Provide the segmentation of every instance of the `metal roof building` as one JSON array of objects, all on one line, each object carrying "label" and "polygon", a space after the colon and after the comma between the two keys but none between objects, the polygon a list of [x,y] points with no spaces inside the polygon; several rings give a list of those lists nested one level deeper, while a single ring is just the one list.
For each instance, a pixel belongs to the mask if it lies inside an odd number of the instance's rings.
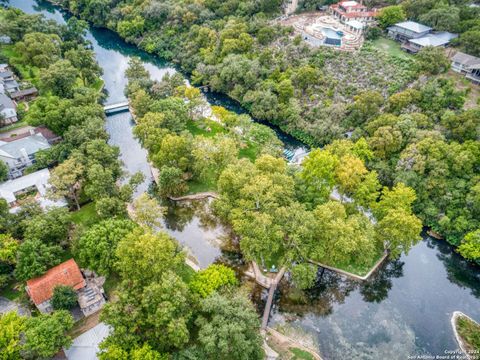
[{"label": "metal roof building", "polygon": [[96,355],[99,350],[99,344],[109,335],[110,331],[110,327],[105,324],[101,322],[97,325],[91,329],[74,339],[72,345],[68,349],[64,349],[64,352],[68,360],[94,360],[98,359],[97,355]]}]

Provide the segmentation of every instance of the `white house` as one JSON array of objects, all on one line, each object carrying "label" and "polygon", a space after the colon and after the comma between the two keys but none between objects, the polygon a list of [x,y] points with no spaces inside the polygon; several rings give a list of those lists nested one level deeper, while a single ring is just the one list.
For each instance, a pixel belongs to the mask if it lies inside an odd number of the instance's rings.
[{"label": "white house", "polygon": [[46,197],[49,184],[50,173],[48,169],[42,169],[42,170],[26,175],[16,179],[0,183],[0,197],[6,200],[11,209],[10,212],[15,212],[18,208],[18,198],[25,194],[32,192],[36,192],[35,197],[42,208],[67,206],[66,200],[61,200],[55,201],[51,200]]},{"label": "white house", "polygon": [[22,176],[25,169],[35,163],[35,154],[40,150],[45,150],[51,147],[48,141],[41,132],[25,137],[23,137],[13,141],[0,141],[0,160],[4,162],[9,168],[9,178],[12,179]]}]

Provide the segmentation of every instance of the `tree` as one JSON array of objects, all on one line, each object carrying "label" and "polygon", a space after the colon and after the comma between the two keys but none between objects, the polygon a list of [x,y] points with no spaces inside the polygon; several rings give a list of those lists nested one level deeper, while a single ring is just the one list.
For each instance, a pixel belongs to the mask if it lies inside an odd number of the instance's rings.
[{"label": "tree", "polygon": [[26,226],[24,235],[27,240],[38,240],[44,243],[57,244],[65,243],[68,237],[68,233],[71,222],[71,216],[68,211],[68,210],[62,207],[55,208],[52,208],[45,212],[37,215],[26,221]]},{"label": "tree", "polygon": [[325,202],[327,200],[331,193],[335,184],[335,170],[339,163],[339,159],[329,151],[320,149],[316,149],[311,151],[309,155],[305,159],[302,164],[302,169],[299,176],[303,183],[304,188],[302,192],[304,198],[315,206]]},{"label": "tree", "polygon": [[130,279],[126,277],[118,293],[118,301],[107,303],[102,312],[102,319],[113,327],[113,333],[105,340],[105,347],[109,348],[116,345],[128,350],[145,343],[151,346],[154,350],[163,352],[182,348],[189,340],[190,335],[188,325],[192,312],[190,297],[187,285],[173,272],[167,269],[159,277],[149,278],[144,287],[132,289],[129,285]]},{"label": "tree", "polygon": [[480,29],[472,29],[461,34],[456,42],[461,45],[464,51],[474,56],[480,56]]},{"label": "tree", "polygon": [[60,258],[62,250],[58,245],[51,245],[43,243],[37,239],[24,241],[19,247],[17,254],[17,264],[14,273],[15,276],[18,280],[23,281],[42,275],[50,268],[60,263],[61,262]]},{"label": "tree", "polygon": [[45,34],[38,32],[33,32],[25,35],[22,41],[15,44],[15,51],[21,55],[23,63],[35,66],[42,68],[46,68],[60,57],[61,50],[60,48],[61,40],[57,34]]},{"label": "tree", "polygon": [[69,98],[73,96],[73,90],[75,86],[77,78],[79,74],[77,69],[67,60],[60,60],[48,66],[48,69],[43,72],[41,76],[41,82],[44,89],[51,92],[54,95],[66,98]]},{"label": "tree", "polygon": [[173,167],[164,166],[160,169],[159,178],[159,182],[158,184],[159,188],[159,192],[161,196],[178,196],[183,194],[187,191],[188,187],[183,177],[183,172],[179,168]]},{"label": "tree", "polygon": [[21,359],[22,339],[21,335],[26,328],[26,318],[18,314],[17,311],[12,311],[0,314],[0,359],[5,360],[14,360]]},{"label": "tree", "polygon": [[94,225],[85,232],[77,241],[74,245],[74,251],[80,262],[85,267],[105,276],[109,275],[112,271],[117,260],[115,252],[119,242],[136,228],[135,224],[131,221],[122,219],[106,219]]},{"label": "tree", "polygon": [[1,159],[0,161],[0,182],[7,180],[8,178],[9,169],[5,162],[4,163]]},{"label": "tree", "polygon": [[191,166],[192,158],[191,151],[192,153],[192,137],[184,135],[166,134],[161,140],[160,146],[157,152],[151,156],[154,165],[159,169],[165,166],[178,168],[183,171],[186,171],[189,166]]},{"label": "tree", "polygon": [[262,340],[259,331],[259,319],[251,303],[241,294],[230,294],[227,296],[214,293],[202,301],[200,316],[196,319],[196,324],[199,328],[198,337],[199,344],[208,359],[217,360],[223,359],[240,360],[245,360],[264,359],[264,354],[262,348]]},{"label": "tree", "polygon": [[458,248],[459,253],[464,257],[470,260],[476,261],[480,261],[480,230],[476,230],[466,234],[462,243]]},{"label": "tree", "polygon": [[377,19],[379,24],[381,28],[385,29],[388,27],[393,25],[406,19],[406,15],[404,10],[401,5],[395,5],[391,6],[388,6],[381,9],[378,15]]},{"label": "tree", "polygon": [[98,354],[97,354],[100,360],[168,360],[168,356],[160,353],[152,349],[148,344],[145,344],[141,347],[135,347],[129,351],[123,350],[120,346],[116,345],[111,345],[105,350]]},{"label": "tree", "polygon": [[234,141],[230,138],[218,135],[213,138],[198,137],[194,139],[192,154],[194,160],[193,167],[196,173],[201,179],[208,180],[217,180],[222,170],[229,164],[235,161],[238,153],[238,149]]},{"label": "tree", "polygon": [[117,259],[116,267],[122,278],[127,279],[133,284],[150,284],[160,277],[166,270],[174,270],[184,262],[185,256],[176,241],[163,231],[155,234],[145,229],[136,229],[123,238],[119,243],[115,252]]},{"label": "tree", "polygon": [[412,212],[412,205],[416,199],[416,195],[414,190],[403,183],[398,183],[391,190],[386,187],[383,188],[380,201],[375,204],[373,208],[374,215],[378,220],[384,218],[390,210],[396,209],[401,210],[409,214],[413,213]]},{"label": "tree", "polygon": [[65,53],[65,59],[70,61],[70,62],[79,72],[81,78],[84,85],[87,86],[93,83],[102,74],[102,70],[96,61],[94,52],[79,45],[76,49],[71,49]]},{"label": "tree", "polygon": [[70,286],[59,285],[54,288],[53,294],[51,300],[52,307],[56,310],[69,310],[76,306],[77,302],[77,295],[75,290]]},{"label": "tree", "polygon": [[375,234],[378,241],[388,249],[391,257],[396,258],[400,256],[403,252],[408,253],[410,248],[421,240],[420,234],[422,227],[422,223],[416,216],[401,209],[397,210],[394,209],[389,211],[375,226]]},{"label": "tree", "polygon": [[85,167],[78,156],[70,156],[67,160],[62,163],[52,170],[49,181],[53,188],[50,194],[54,198],[66,197],[74,201],[77,210],[81,209],[78,200],[80,192],[82,189],[82,185],[85,180]]},{"label": "tree", "polygon": [[317,277],[318,267],[312,264],[305,263],[301,263],[294,266],[291,270],[292,279],[295,285],[300,289],[306,289],[311,288],[314,284]]},{"label": "tree", "polygon": [[138,197],[134,200],[133,205],[134,210],[132,216],[135,222],[150,229],[161,228],[162,224],[161,220],[165,214],[166,210],[164,207],[160,206],[157,200],[148,196],[145,192]]},{"label": "tree", "polygon": [[375,117],[379,114],[381,105],[384,103],[384,99],[382,95],[376,91],[366,91],[354,97],[354,103],[351,105],[349,118],[353,125],[361,125],[371,119]]},{"label": "tree", "polygon": [[36,317],[29,318],[26,323],[24,350],[30,356],[34,358],[48,358],[52,357],[63,347],[69,347],[71,343],[71,338],[66,334],[74,326],[74,321],[69,312],[63,310],[53,312],[51,315],[43,314]]},{"label": "tree", "polygon": [[420,22],[432,27],[433,28],[438,31],[455,31],[457,27],[460,20],[459,13],[459,8],[455,6],[449,6],[441,5],[434,8],[419,17]]},{"label": "tree", "polygon": [[16,263],[16,256],[19,245],[19,241],[15,239],[11,236],[7,234],[0,234],[0,263],[12,265]]},{"label": "tree", "polygon": [[450,67],[450,60],[446,56],[442,47],[426,46],[419,51],[416,57],[417,65],[420,71],[435,75],[446,72]]},{"label": "tree", "polygon": [[224,265],[218,264],[212,264],[207,268],[196,273],[193,279],[190,283],[191,289],[202,297],[205,298],[212,294],[215,291],[219,289],[224,286],[237,284],[237,280],[235,276],[235,272],[230,268]]}]

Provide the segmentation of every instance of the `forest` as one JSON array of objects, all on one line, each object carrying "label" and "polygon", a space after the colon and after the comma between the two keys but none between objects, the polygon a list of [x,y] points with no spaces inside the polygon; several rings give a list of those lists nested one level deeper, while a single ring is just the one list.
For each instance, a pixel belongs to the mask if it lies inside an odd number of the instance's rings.
[{"label": "forest", "polygon": [[[458,89],[450,78],[442,76],[449,68],[449,61],[440,49],[426,48],[413,58],[399,59],[366,44],[356,53],[339,52],[329,48],[310,48],[300,38],[292,36],[292,29],[280,27],[270,20],[280,13],[280,1],[207,1],[200,3],[185,1],[71,1],[60,1],[63,6],[97,26],[107,27],[146,51],[177,63],[191,77],[194,84],[208,86],[211,90],[224,93],[236,100],[255,118],[280,126],[283,130],[314,147],[324,146],[347,136],[354,142],[364,137],[374,154],[366,163],[367,169],[377,171],[382,185],[390,187],[402,182],[413,188],[417,195],[413,208],[425,226],[430,227],[456,247],[462,244],[461,253],[472,261],[478,259],[479,197],[479,141],[480,117],[478,107],[464,109],[466,90]],[[475,55],[478,41],[478,9],[461,3],[438,4],[434,1],[409,0],[384,11],[380,22],[385,25],[407,18],[420,20],[437,28],[460,32],[458,47]],[[324,4],[316,2],[305,6],[310,8]]]}]

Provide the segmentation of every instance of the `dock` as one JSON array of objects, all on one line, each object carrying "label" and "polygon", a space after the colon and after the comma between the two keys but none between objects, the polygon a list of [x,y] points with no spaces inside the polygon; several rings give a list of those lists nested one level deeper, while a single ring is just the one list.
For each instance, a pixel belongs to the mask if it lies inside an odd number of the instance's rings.
[{"label": "dock", "polygon": [[276,276],[270,284],[268,296],[263,315],[262,320],[262,325],[261,327],[264,331],[267,327],[271,309],[273,302],[273,298],[278,285],[284,274],[286,270],[286,267],[282,267]]}]

